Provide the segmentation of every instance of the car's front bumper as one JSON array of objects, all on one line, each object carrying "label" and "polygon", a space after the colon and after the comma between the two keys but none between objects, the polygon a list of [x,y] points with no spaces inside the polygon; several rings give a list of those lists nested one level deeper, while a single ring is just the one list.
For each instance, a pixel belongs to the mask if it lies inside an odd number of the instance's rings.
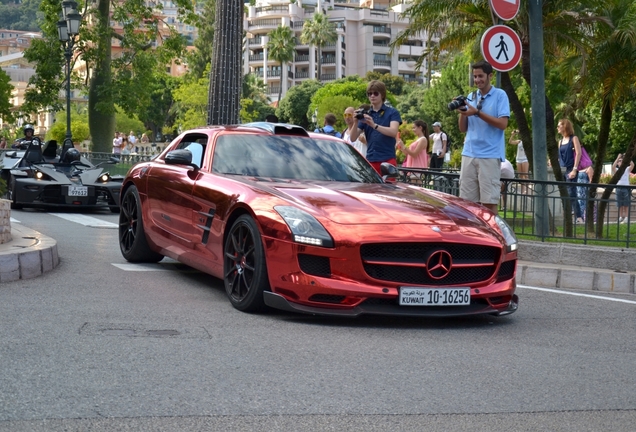
[{"label": "car's front bumper", "polygon": [[397,305],[397,300],[377,302],[368,300],[354,307],[348,309],[319,307],[298,304],[289,301],[281,295],[267,291],[264,295],[265,304],[273,308],[292,312],[328,316],[355,317],[366,314],[371,315],[438,317],[445,317],[490,314],[500,316],[511,314],[517,310],[519,300],[516,293],[504,308],[496,308],[484,301],[477,299],[473,300],[469,306],[430,306],[424,307],[412,306],[406,307]]}]

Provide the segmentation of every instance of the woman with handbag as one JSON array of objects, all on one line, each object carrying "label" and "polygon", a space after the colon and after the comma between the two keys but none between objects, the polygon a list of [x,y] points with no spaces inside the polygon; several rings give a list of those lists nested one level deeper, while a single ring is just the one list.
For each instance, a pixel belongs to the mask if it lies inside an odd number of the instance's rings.
[{"label": "woman with handbag", "polygon": [[584,191],[582,203],[579,199],[576,183],[590,183],[587,174],[579,171],[579,165],[581,161],[582,153],[579,139],[575,136],[572,123],[567,119],[562,119],[558,121],[557,130],[562,137],[559,143],[559,159],[561,167],[565,170],[564,177],[569,184],[568,191],[576,223],[584,223],[584,218],[585,202],[587,195],[587,187],[583,187]]}]

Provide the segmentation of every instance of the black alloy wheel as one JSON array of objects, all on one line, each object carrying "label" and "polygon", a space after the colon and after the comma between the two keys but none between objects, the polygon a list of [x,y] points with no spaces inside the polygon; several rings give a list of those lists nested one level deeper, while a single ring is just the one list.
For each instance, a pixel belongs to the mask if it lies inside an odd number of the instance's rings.
[{"label": "black alloy wheel", "polygon": [[269,290],[269,285],[264,253],[260,233],[254,220],[248,215],[242,215],[234,222],[226,239],[224,251],[224,281],[226,292],[231,303],[236,309],[246,312],[256,312],[264,309],[263,291]]},{"label": "black alloy wheel", "polygon": [[125,191],[120,208],[119,227],[119,237],[120,249],[124,258],[130,262],[155,263],[163,259],[163,255],[151,250],[148,244],[145,233],[141,213],[141,204],[138,191],[135,186],[131,186]]}]

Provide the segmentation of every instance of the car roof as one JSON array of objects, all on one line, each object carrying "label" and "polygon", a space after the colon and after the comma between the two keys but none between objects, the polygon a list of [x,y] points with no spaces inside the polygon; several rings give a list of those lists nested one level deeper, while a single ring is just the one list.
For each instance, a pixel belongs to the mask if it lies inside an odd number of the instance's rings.
[{"label": "car roof", "polygon": [[334,140],[338,140],[338,138],[328,135],[318,133],[310,132],[299,126],[291,124],[282,123],[260,122],[249,123],[236,125],[210,125],[192,129],[184,132],[187,133],[195,133],[200,132],[205,133],[206,131],[215,130],[215,132],[226,131],[231,131],[257,133],[265,133],[273,135],[285,135],[307,137]]}]

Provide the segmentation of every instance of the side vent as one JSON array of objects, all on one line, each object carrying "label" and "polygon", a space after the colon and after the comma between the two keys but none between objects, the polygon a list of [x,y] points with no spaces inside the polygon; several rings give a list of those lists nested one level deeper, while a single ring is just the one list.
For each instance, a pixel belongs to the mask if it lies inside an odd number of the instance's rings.
[{"label": "side vent", "polygon": [[305,273],[310,275],[322,277],[331,277],[331,273],[330,264],[329,258],[325,257],[305,254],[298,254],[298,261],[300,269]]}]

